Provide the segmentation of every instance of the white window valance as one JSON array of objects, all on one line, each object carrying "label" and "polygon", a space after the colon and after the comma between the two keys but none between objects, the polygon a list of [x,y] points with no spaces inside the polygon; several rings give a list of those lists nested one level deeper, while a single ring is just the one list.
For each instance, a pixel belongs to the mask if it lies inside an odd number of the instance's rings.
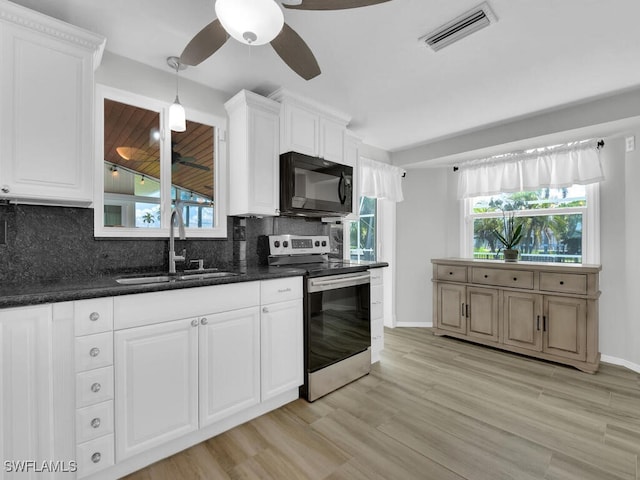
[{"label": "white window valance", "polygon": [[359,158],[359,183],[360,195],[380,199],[385,199],[396,202],[403,201],[402,184],[401,180],[405,170],[391,165],[364,158]]},{"label": "white window valance", "polygon": [[604,180],[602,168],[600,161],[598,143],[592,140],[583,141],[507,154],[471,161],[461,166],[458,187],[459,198],[498,194],[504,192],[528,191],[543,188],[562,188],[577,184],[586,185]]}]

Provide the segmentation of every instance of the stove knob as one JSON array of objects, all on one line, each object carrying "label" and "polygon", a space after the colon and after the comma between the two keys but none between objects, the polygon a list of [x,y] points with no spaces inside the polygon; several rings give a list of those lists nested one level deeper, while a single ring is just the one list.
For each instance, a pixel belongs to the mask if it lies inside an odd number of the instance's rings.
[{"label": "stove knob", "polygon": [[286,248],[288,247],[288,241],[283,241],[283,247]]},{"label": "stove knob", "polygon": [[280,242],[276,240],[275,242],[274,240],[274,246],[275,248],[279,248],[280,246]]},{"label": "stove knob", "polygon": [[322,243],[321,243],[323,247],[326,247],[327,246],[327,242],[326,241],[322,241]]},{"label": "stove knob", "polygon": [[315,246],[318,247],[320,246],[320,242],[316,240],[315,242]]}]

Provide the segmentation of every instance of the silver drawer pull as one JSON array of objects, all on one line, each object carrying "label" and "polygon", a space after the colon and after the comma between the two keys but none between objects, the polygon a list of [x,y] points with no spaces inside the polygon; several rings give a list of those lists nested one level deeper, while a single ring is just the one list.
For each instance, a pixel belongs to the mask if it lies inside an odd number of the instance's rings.
[{"label": "silver drawer pull", "polygon": [[208,319],[205,317],[201,319],[200,323],[203,325],[207,325],[208,323]]},{"label": "silver drawer pull", "polygon": [[99,392],[101,389],[101,384],[97,382],[91,385],[91,391],[95,393]]},{"label": "silver drawer pull", "polygon": [[269,309],[267,307],[263,307],[262,312],[265,313],[269,313]]},{"label": "silver drawer pull", "polygon": [[99,320],[100,316],[98,312],[93,312],[89,315],[89,319],[92,321],[96,321]]},{"label": "silver drawer pull", "polygon": [[92,462],[95,463],[99,463],[101,459],[101,455],[99,452],[95,452],[91,457]]},{"label": "silver drawer pull", "polygon": [[97,347],[92,347],[89,353],[91,357],[97,357],[100,353],[100,349]]},{"label": "silver drawer pull", "polygon": [[198,319],[193,319],[191,322],[191,326],[193,327],[197,327],[199,324],[199,323]]},{"label": "silver drawer pull", "polygon": [[283,293],[290,292],[291,290],[291,288],[286,288],[284,289],[277,289],[278,293]]},{"label": "silver drawer pull", "polygon": [[94,428],[99,428],[101,423],[101,422],[100,418],[97,417],[92,419],[90,425]]}]

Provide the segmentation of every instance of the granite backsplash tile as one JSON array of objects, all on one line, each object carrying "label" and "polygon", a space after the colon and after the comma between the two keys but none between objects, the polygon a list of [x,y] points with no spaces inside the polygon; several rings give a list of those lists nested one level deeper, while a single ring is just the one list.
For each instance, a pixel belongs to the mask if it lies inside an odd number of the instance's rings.
[{"label": "granite backsplash tile", "polygon": [[[6,243],[0,243],[0,283],[44,282],[84,277],[124,273],[166,270],[168,263],[168,239],[96,239],[93,235],[93,209],[12,204],[0,206],[0,226],[6,221],[7,229]],[[176,251],[187,249],[187,260],[203,259],[206,267],[228,268],[240,264],[257,265],[264,262],[264,251],[260,250],[260,237],[264,235],[288,233],[310,235],[329,234],[329,226],[316,219],[288,217],[261,218],[247,218],[227,217],[228,237],[223,239],[198,239],[176,240]]]}]

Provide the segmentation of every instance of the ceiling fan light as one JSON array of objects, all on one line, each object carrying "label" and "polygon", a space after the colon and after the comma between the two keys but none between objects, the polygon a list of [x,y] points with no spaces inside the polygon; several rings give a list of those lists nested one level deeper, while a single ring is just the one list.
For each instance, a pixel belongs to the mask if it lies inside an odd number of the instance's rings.
[{"label": "ceiling fan light", "polygon": [[262,45],[268,43],[276,37],[282,29],[284,22],[283,12],[277,3],[273,0],[217,0],[215,6],[216,15],[225,29],[232,37],[241,42],[250,45]]},{"label": "ceiling fan light", "polygon": [[176,96],[174,103],[170,106],[169,111],[169,118],[170,126],[171,130],[178,132],[184,132],[186,129],[186,116],[184,107],[179,102],[178,96]]}]

